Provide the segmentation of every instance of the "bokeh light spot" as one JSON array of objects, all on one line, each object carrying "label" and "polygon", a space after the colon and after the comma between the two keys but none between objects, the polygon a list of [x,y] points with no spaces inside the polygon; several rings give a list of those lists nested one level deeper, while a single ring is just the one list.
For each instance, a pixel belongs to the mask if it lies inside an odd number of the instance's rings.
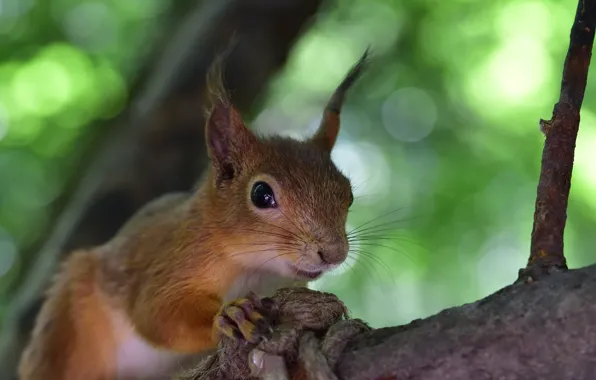
[{"label": "bokeh light spot", "polygon": [[[467,78],[467,93],[468,100],[474,107],[478,111],[488,115],[501,113],[506,109],[513,110],[519,107],[528,107],[544,100],[536,94],[540,94],[547,81],[552,70],[552,62],[543,45],[539,40],[525,36],[520,36],[506,41],[478,68]],[[519,130],[519,126],[515,123],[506,123],[505,127],[509,126],[513,129]]]},{"label": "bokeh light spot", "polygon": [[434,101],[426,91],[416,88],[401,88],[389,96],[382,106],[382,115],[383,123],[387,131],[396,139],[407,142],[414,142],[422,140],[430,134],[434,127],[437,119],[437,109]]},{"label": "bokeh light spot", "polygon": [[75,6],[66,13],[63,23],[65,31],[71,41],[89,50],[98,50],[106,47],[112,45],[116,37],[117,30],[116,17],[111,10],[105,3],[95,2],[85,2]]},{"label": "bokeh light spot", "polygon": [[572,191],[580,196],[585,204],[596,212],[596,199],[593,195],[596,191],[596,167],[593,162],[596,162],[596,115],[585,107],[581,112],[581,122],[576,145],[573,172],[573,182]]},{"label": "bokeh light spot", "polygon": [[0,18],[5,19],[13,19],[23,15],[30,10],[34,3],[34,0],[0,0]]},{"label": "bokeh light spot", "polygon": [[[294,118],[286,114],[283,106],[272,106],[262,110],[254,120],[252,128],[265,136],[275,134],[302,140],[307,136],[304,126],[299,126]],[[283,125],[283,129],[279,127]]]},{"label": "bokeh light spot", "polygon": [[[71,45],[60,43],[56,43],[45,48],[39,56],[52,61],[60,62],[63,66],[68,68],[68,74],[70,78],[70,95],[68,101],[71,104],[76,102],[76,109],[83,109],[87,112],[91,111],[90,103],[94,106],[93,100],[101,96],[101,92],[105,91],[106,85],[97,79],[96,69],[90,59],[85,53]],[[101,91],[98,90],[101,83]]]},{"label": "bokeh light spot", "polygon": [[552,34],[552,28],[544,27],[551,24],[551,13],[549,8],[545,2],[541,1],[512,1],[505,4],[499,13],[496,19],[496,23],[497,33],[503,41],[514,39],[518,36],[529,36],[542,41],[547,42]]},{"label": "bokeh light spot", "polygon": [[325,93],[335,88],[343,78],[349,69],[357,60],[364,50],[357,51],[345,37],[338,33],[322,32],[304,36],[302,40],[296,47],[292,58],[287,66],[288,72],[286,79],[290,85],[297,87]]},{"label": "bokeh light spot", "polygon": [[539,63],[544,61],[548,62],[548,58],[541,46],[534,40],[526,38],[518,38],[510,41],[503,46],[493,57],[488,68],[488,79],[501,97],[510,102],[520,102],[538,91],[543,83],[547,69],[547,65]]},{"label": "bokeh light spot", "polygon": [[97,65],[96,72],[97,82],[101,84],[101,92],[94,91],[95,99],[97,106],[96,112],[99,112],[99,118],[108,119],[115,116],[125,107],[128,95],[127,86],[121,73],[116,70],[111,63],[105,60],[100,60]]},{"label": "bokeh light spot", "polygon": [[16,74],[13,81],[12,93],[16,100],[22,104],[29,112],[43,116],[48,116],[57,112],[72,98],[72,85],[71,78],[66,67],[60,62],[53,60],[38,58],[23,66]]},{"label": "bokeh light spot", "polygon": [[350,35],[352,41],[358,41],[358,43],[351,42],[351,45],[371,45],[375,54],[381,54],[389,49],[393,48],[403,25],[403,13],[399,13],[397,8],[394,4],[383,1],[374,1],[369,1],[357,2],[350,8],[351,20],[347,20],[336,26],[343,29],[345,33]]}]

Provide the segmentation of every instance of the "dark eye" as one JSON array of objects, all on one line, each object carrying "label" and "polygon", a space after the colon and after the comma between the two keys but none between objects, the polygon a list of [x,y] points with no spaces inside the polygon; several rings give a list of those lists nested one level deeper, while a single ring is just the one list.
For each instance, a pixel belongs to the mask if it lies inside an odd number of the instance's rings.
[{"label": "dark eye", "polygon": [[273,208],[277,206],[273,191],[267,183],[263,182],[256,182],[253,186],[251,193],[251,200],[254,205],[258,208]]},{"label": "dark eye", "polygon": [[352,192],[351,191],[350,196],[349,206],[353,206],[352,205],[354,201],[354,197]]}]

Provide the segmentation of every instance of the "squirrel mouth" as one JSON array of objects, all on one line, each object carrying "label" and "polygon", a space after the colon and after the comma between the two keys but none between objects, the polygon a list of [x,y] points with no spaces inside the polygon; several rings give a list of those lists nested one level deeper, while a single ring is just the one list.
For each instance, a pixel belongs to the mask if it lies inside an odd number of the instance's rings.
[{"label": "squirrel mouth", "polygon": [[306,271],[298,268],[294,266],[292,266],[292,268],[297,275],[303,278],[312,279],[316,279],[322,275],[323,271],[322,270],[316,271]]}]

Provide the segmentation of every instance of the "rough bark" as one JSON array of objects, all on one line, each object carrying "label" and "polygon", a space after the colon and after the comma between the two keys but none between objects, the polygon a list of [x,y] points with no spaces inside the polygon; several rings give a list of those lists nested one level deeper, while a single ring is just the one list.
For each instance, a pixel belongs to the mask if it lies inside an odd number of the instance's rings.
[{"label": "rough bark", "polygon": [[200,1],[178,29],[149,76],[144,88],[125,111],[113,121],[113,133],[102,137],[101,148],[80,171],[82,175],[51,230],[45,244],[36,255],[28,272],[3,323],[3,332],[0,338],[0,379],[13,377],[16,363],[40,307],[41,295],[62,256],[73,249],[100,244],[109,239],[137,209],[152,199],[169,192],[189,190],[200,175],[206,158],[203,148],[203,113],[201,105],[203,93],[205,74],[214,56],[226,46],[233,34],[236,42],[228,57],[224,76],[236,105],[243,111],[250,109],[272,75],[282,67],[295,40],[308,25],[324,0],[280,0],[275,2],[259,0]]},{"label": "rough bark", "polygon": [[[313,291],[282,289],[273,298],[279,305],[284,316],[276,329],[277,333],[274,338],[259,345],[259,349],[274,355],[283,355],[290,368],[297,369],[290,374],[292,380],[302,379],[381,380],[488,380],[493,379],[522,380],[536,379],[549,380],[594,380],[596,376],[596,265],[585,268],[556,273],[534,282],[511,285],[479,301],[445,310],[426,319],[414,321],[407,325],[370,330],[358,320],[339,320],[343,304],[332,295]],[[248,346],[229,340],[223,342],[217,355],[196,369],[176,378],[182,380],[217,380],[246,378],[249,372],[247,357],[254,346]],[[314,330],[319,338],[314,343],[304,339],[310,335],[310,341]],[[275,378],[282,379],[281,373],[271,373]],[[330,328],[322,334],[322,328]]]},{"label": "rough bark", "polygon": [[362,334],[351,340],[336,366],[339,379],[348,380],[381,379],[408,380],[485,380],[493,379],[522,380],[532,379],[551,380],[591,380],[596,378],[596,281],[596,265],[585,268],[554,274],[536,282],[509,286],[478,302],[446,310],[427,319],[415,321],[405,326],[385,328]]}]

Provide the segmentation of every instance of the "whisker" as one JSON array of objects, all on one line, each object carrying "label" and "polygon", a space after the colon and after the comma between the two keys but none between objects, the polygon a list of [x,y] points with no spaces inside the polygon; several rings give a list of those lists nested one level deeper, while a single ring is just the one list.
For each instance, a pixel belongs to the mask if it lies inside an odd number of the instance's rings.
[{"label": "whisker", "polygon": [[420,215],[413,215],[401,217],[400,218],[384,222],[380,222],[371,226],[365,228],[361,228],[388,215],[394,212],[400,211],[402,209],[398,209],[387,213],[380,216],[372,219],[365,223],[349,231],[348,234],[360,233],[372,229],[377,228],[388,225],[400,223],[410,222],[421,219],[424,216]]},{"label": "whisker", "polygon": [[358,253],[358,257],[349,257],[353,260],[364,269],[365,269],[371,279],[374,279],[381,280],[381,278],[378,272],[373,264],[364,260],[364,256],[360,255],[360,252],[356,252],[352,251],[352,253]]},{"label": "whisker", "polygon": [[293,252],[286,252],[274,256],[270,258],[269,258],[263,262],[258,266],[255,268],[250,272],[249,273],[247,279],[256,274],[268,263],[271,261],[281,257],[285,255],[291,254]]},{"label": "whisker", "polygon": [[346,258],[346,260],[343,261],[340,266],[341,268],[344,265],[348,266],[348,267],[345,272],[353,271],[354,269],[354,267],[347,261],[347,258],[350,258],[349,255]]},{"label": "whisker", "polygon": [[361,243],[361,245],[373,247],[378,247],[388,249],[393,251],[404,256],[410,260],[414,265],[418,265],[420,263],[418,263],[408,254],[403,251],[399,250],[395,247],[380,244],[370,243]]},{"label": "whisker", "polygon": [[394,280],[395,276],[394,275],[391,271],[388,265],[379,257],[368,251],[363,250],[359,249],[360,250],[354,251],[361,255],[361,257],[365,257],[369,258],[374,261],[385,270],[391,281],[395,284]]},{"label": "whisker", "polygon": [[281,209],[279,210],[283,217],[293,224],[299,232],[307,236],[309,235],[302,225],[295,220],[294,221],[291,217],[290,219]]},{"label": "whisker", "polygon": [[[399,224],[400,223],[405,223],[411,220],[411,217],[410,219],[404,218],[406,219],[401,219],[389,221],[373,225],[366,228],[363,228],[358,230],[354,230],[350,231],[347,235],[351,236],[356,234],[360,234],[371,231],[371,230],[380,229],[384,227],[386,227]],[[392,228],[390,229],[394,229],[396,228]]]},{"label": "whisker", "polygon": [[[359,262],[358,257],[353,257],[348,255],[345,261],[343,262],[350,266],[351,270],[354,271],[358,268],[351,264],[349,264],[348,259],[352,260],[355,264],[360,265],[363,264]],[[372,278],[372,273],[369,268],[363,265],[362,266],[362,267],[365,271],[366,270],[368,276]]]},{"label": "whisker", "polygon": [[392,228],[391,229],[387,229],[365,233],[357,235],[353,235],[348,238],[352,239],[357,239],[381,237],[393,237],[410,236],[405,230],[400,230]]},{"label": "whisker", "polygon": [[[355,200],[368,197],[376,197],[381,196],[384,194],[381,192],[377,192],[379,193],[373,193],[361,194],[357,196],[354,197]],[[356,190],[355,188],[354,190]]]},{"label": "whisker", "polygon": [[[280,226],[278,226],[268,222],[264,222],[265,224],[279,229],[295,237],[299,240],[303,239],[297,234],[287,229]],[[285,216],[282,211],[282,216],[283,214],[285,218]],[[292,222],[291,219],[290,222]],[[281,213],[281,210],[280,211]]]},{"label": "whisker", "polygon": [[301,245],[297,243],[293,242],[289,242],[267,241],[258,241],[260,242],[240,243],[227,243],[223,246],[229,247],[227,246],[285,246],[300,247]]},{"label": "whisker", "polygon": [[[358,260],[355,261],[360,264],[361,264],[363,268],[367,267],[363,264],[368,261],[364,259],[369,259],[373,256],[362,255],[358,255]],[[389,288],[388,287],[383,285],[379,287],[383,295],[386,299],[391,299],[391,296],[389,292]],[[397,287],[397,285],[394,277],[390,275],[390,280],[394,287]],[[380,281],[380,276],[378,276],[378,272],[376,272],[374,264],[370,263],[368,263],[373,269],[379,278]]]},{"label": "whisker", "polygon": [[255,250],[249,251],[244,251],[235,253],[229,256],[230,257],[236,257],[242,255],[253,254],[267,252],[275,251],[284,253],[285,254],[289,254],[294,253],[297,251],[286,249],[272,249],[268,248],[266,249]]},{"label": "whisker", "polygon": [[411,236],[405,235],[364,235],[366,236],[353,237],[349,238],[347,242],[352,243],[363,241],[374,241],[381,240],[400,241],[407,242],[415,244],[421,243],[416,239],[412,238]]},{"label": "whisker", "polygon": [[355,240],[353,241],[349,241],[349,243],[353,243],[355,245],[370,245],[380,241],[383,242],[387,242],[391,243],[391,242],[399,244],[400,243],[404,243],[416,247],[420,249],[425,249],[422,243],[418,240],[410,237],[404,236],[399,236],[395,237],[373,237]]},{"label": "whisker", "polygon": [[386,213],[381,215],[381,216],[374,218],[352,229],[348,234],[350,234],[369,224],[373,222],[389,215],[398,211],[404,210],[401,208]]}]

